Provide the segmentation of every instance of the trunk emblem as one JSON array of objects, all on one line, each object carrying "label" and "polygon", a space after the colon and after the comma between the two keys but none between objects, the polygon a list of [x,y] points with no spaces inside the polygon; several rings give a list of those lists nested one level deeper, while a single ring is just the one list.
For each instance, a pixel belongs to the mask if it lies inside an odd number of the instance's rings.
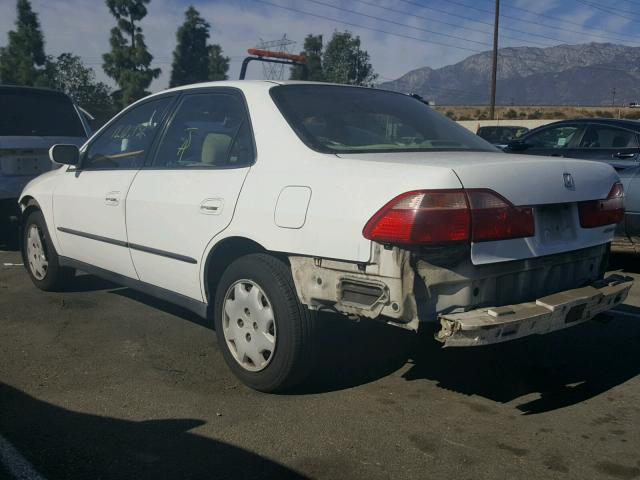
[{"label": "trunk emblem", "polygon": [[563,176],[564,184],[565,188],[572,190],[576,189],[575,188],[575,185],[574,180],[571,174],[569,173],[564,173]]}]

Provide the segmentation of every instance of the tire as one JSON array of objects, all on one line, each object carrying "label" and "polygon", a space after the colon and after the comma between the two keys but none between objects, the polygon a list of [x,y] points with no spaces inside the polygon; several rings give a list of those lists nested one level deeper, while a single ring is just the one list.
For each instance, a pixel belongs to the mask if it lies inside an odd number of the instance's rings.
[{"label": "tire", "polygon": [[225,360],[232,372],[246,385],[256,390],[273,393],[287,390],[303,381],[313,367],[313,314],[299,302],[289,267],[279,259],[266,254],[251,254],[239,258],[226,269],[218,283],[214,307],[214,321],[217,338]]},{"label": "tire", "polygon": [[36,287],[44,291],[62,291],[69,285],[75,274],[75,270],[70,268],[60,266],[59,259],[50,237],[43,214],[38,209],[27,216],[22,233],[22,246],[24,265],[32,281]]}]

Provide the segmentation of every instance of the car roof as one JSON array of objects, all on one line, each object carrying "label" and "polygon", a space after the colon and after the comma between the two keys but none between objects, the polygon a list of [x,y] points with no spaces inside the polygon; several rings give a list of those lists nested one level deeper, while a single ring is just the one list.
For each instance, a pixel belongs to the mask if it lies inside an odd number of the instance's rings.
[{"label": "car roof", "polygon": [[4,85],[0,84],[0,92],[6,93],[19,92],[24,92],[41,93],[61,96],[64,97],[69,98],[67,94],[61,91],[48,88],[26,86],[10,85]]},{"label": "car roof", "polygon": [[[220,81],[204,82],[180,86],[160,91],[146,97],[145,99],[155,96],[174,92],[187,91],[189,90],[213,87],[219,87],[236,88],[241,90],[262,89],[269,89],[277,85],[306,85],[329,86],[336,86],[346,88],[370,89],[370,87],[323,82],[288,80],[224,80]],[[384,89],[375,89],[381,91],[387,91],[395,93],[401,93],[390,90]]]},{"label": "car roof", "polygon": [[554,125],[571,124],[580,123],[578,124],[595,123],[616,126],[623,127],[640,130],[640,121],[636,120],[626,119],[619,119],[609,118],[595,117],[593,118],[583,118],[562,120],[557,122],[553,122],[545,125],[542,127],[546,127]]}]

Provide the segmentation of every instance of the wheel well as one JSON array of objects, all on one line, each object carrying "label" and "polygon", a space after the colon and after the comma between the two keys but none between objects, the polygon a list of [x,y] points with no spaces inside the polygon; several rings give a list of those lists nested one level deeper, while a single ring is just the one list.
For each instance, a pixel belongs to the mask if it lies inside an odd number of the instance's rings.
[{"label": "wheel well", "polygon": [[37,202],[31,197],[25,197],[21,200],[20,204],[24,209],[21,213],[20,217],[21,223],[25,223],[23,220],[27,218],[32,212],[37,210],[41,210]]},{"label": "wheel well", "polygon": [[[219,280],[226,269],[233,261],[243,256],[254,253],[262,253],[267,252],[263,246],[252,240],[242,237],[230,237],[223,240],[211,250],[205,264],[205,271],[204,275],[205,281],[205,292],[208,303],[212,305]],[[274,253],[274,257],[279,255]]]}]

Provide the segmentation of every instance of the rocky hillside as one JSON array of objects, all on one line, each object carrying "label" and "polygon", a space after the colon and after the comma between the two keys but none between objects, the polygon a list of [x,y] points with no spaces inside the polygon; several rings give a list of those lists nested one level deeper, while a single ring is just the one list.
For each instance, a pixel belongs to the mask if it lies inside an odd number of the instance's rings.
[{"label": "rocky hillside", "polygon": [[[607,43],[591,43],[579,45],[562,45],[546,48],[520,47],[499,49],[497,103],[504,105],[514,104],[519,105],[612,105],[612,90],[616,88],[616,104],[625,104],[633,101],[640,102],[640,47],[631,47]],[[436,69],[425,67],[411,71],[394,81],[383,83],[381,87],[403,92],[416,93],[441,105],[472,105],[489,103],[490,93],[491,51],[471,56],[456,64]]]}]

